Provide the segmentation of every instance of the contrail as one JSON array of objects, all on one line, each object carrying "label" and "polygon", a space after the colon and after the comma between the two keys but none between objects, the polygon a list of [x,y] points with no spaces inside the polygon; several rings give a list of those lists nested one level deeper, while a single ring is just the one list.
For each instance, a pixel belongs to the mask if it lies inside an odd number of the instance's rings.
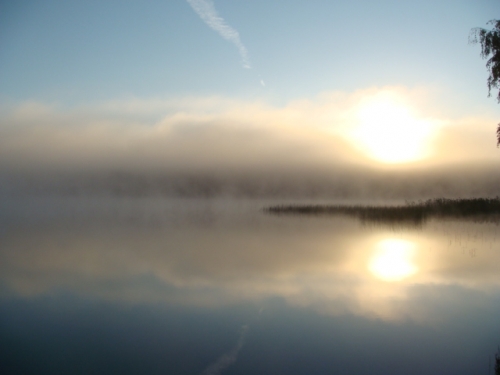
[{"label": "contrail", "polygon": [[225,22],[223,18],[219,16],[211,0],[186,0],[192,8],[207,25],[219,33],[222,37],[235,45],[238,49],[242,60],[242,64],[244,68],[251,69],[251,65],[248,56],[248,52],[246,48],[243,44],[240,39],[239,33]]},{"label": "contrail", "polygon": [[216,361],[207,367],[202,373],[202,375],[218,375],[225,369],[235,362],[237,359],[238,354],[244,344],[246,334],[249,328],[247,325],[242,326],[240,336],[236,345],[231,350],[224,354]]}]

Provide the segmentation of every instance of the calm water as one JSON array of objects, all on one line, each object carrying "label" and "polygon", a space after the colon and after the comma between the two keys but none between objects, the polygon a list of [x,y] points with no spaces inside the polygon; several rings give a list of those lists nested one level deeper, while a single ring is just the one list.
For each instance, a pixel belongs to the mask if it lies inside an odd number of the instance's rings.
[{"label": "calm water", "polygon": [[365,225],[352,218],[337,217],[274,216],[263,213],[260,208],[275,202],[210,200],[28,198],[1,202],[0,216],[0,374],[374,374],[489,374],[491,360],[500,342],[500,225],[459,221],[431,221],[420,227]]}]

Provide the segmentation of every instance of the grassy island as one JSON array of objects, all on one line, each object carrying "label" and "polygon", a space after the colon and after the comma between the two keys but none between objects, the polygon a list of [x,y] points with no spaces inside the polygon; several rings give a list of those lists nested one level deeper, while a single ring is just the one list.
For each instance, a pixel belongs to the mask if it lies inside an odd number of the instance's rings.
[{"label": "grassy island", "polygon": [[441,198],[424,201],[414,202],[409,202],[403,205],[391,206],[345,205],[278,205],[265,208],[265,212],[272,214],[287,215],[346,215],[355,217],[363,221],[369,221],[385,223],[407,223],[420,224],[431,218],[444,218],[469,219],[483,221],[500,221],[500,197],[494,198],[452,199]]}]

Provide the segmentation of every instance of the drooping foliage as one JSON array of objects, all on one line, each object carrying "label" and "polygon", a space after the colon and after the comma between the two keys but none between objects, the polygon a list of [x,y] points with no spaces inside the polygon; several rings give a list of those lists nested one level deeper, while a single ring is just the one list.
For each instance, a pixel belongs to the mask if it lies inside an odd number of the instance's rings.
[{"label": "drooping foliage", "polygon": [[[487,81],[488,91],[488,96],[490,96],[492,88],[499,89],[497,97],[498,102],[500,103],[500,20],[493,20],[488,22],[488,23],[493,25],[493,29],[489,30],[482,28],[475,28],[471,30],[470,38],[470,42],[474,44],[480,43],[481,47],[481,57],[484,59],[488,59],[486,65],[489,72],[489,76]],[[500,146],[500,123],[497,129],[497,146]]]},{"label": "drooping foliage", "polygon": [[[489,76],[487,82],[489,95],[491,95],[492,88],[500,88],[500,20],[493,20],[488,22],[488,24],[493,24],[493,29],[489,30],[482,28],[476,28],[472,29],[470,37],[470,42],[475,44],[480,42],[481,48],[481,57],[487,60],[486,66],[489,71]],[[500,90],[498,91],[497,99],[500,103]]]}]

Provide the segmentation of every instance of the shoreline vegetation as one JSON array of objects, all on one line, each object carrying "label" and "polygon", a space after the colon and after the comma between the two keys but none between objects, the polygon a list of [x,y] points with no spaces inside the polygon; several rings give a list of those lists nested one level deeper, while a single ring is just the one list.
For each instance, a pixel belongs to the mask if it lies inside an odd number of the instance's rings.
[{"label": "shoreline vegetation", "polygon": [[351,205],[277,205],[264,208],[265,213],[279,215],[301,215],[305,216],[322,215],[342,215],[354,217],[366,223],[421,225],[431,218],[471,220],[482,222],[500,222],[500,196],[495,198],[451,199],[442,198],[430,199],[425,201],[409,202],[403,205],[389,206]]}]

